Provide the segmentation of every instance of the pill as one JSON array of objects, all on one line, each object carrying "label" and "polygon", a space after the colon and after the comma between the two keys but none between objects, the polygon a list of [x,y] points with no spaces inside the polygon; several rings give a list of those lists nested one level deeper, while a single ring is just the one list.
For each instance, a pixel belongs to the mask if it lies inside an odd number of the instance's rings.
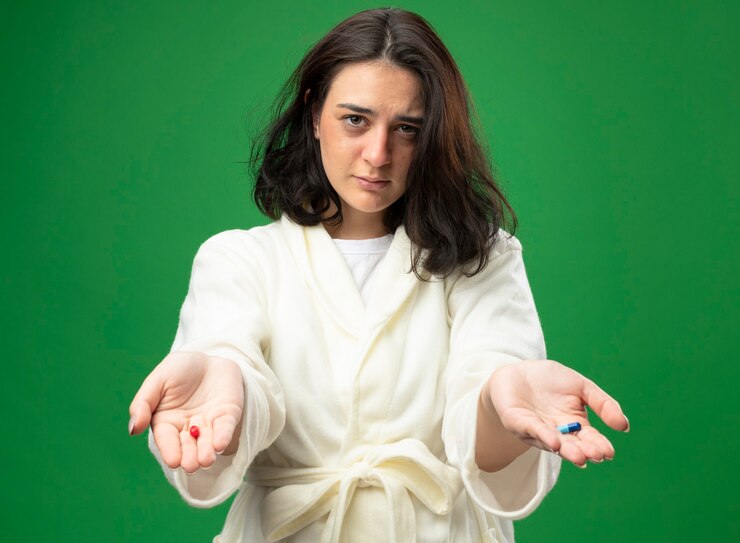
[{"label": "pill", "polygon": [[558,426],[557,428],[560,433],[565,434],[576,432],[581,430],[581,423],[577,422],[570,423]]},{"label": "pill", "polygon": [[200,433],[199,429],[197,426],[193,425],[192,427],[191,425],[189,432],[192,437],[196,439],[199,437]]}]

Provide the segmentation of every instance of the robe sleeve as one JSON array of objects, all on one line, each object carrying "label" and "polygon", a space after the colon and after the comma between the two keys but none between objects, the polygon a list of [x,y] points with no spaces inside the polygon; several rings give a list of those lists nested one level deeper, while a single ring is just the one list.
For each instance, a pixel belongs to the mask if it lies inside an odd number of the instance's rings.
[{"label": "robe sleeve", "polygon": [[258,267],[264,256],[258,245],[250,242],[248,233],[241,231],[227,231],[212,237],[201,246],[194,260],[188,293],[181,309],[178,328],[171,352],[197,351],[231,360],[239,366],[242,374],[245,394],[243,422],[238,449],[234,455],[219,455],[212,466],[189,475],[181,468],[173,470],[163,462],[150,428],[148,441],[150,449],[160,464],[169,482],[175,487],[186,502],[195,507],[212,507],[226,500],[242,483],[246,470],[258,452],[269,446],[281,431],[285,420],[285,408],[282,390],[275,376],[266,363],[264,353],[269,347],[269,331],[265,311],[265,281],[261,278]]},{"label": "robe sleeve", "polygon": [[546,353],[543,334],[523,263],[521,245],[516,238],[501,230],[487,267],[476,275],[468,278],[461,274],[451,280],[446,288],[450,323],[450,356],[447,367],[446,386],[447,396],[443,427],[443,438],[449,463],[459,469],[465,488],[475,503],[490,513],[513,520],[525,517],[535,509],[554,485],[559,473],[561,458],[552,453],[531,448],[502,470],[492,473],[481,471],[475,461],[475,450],[478,401],[482,386],[495,368],[529,359],[545,359]]}]

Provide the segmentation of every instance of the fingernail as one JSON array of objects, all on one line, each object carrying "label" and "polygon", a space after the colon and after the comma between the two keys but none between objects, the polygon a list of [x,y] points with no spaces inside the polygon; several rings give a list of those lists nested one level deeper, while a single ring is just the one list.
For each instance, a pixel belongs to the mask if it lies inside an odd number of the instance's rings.
[{"label": "fingernail", "polygon": [[585,463],[582,465],[575,464],[575,466],[581,469],[586,469],[588,465],[589,464]]},{"label": "fingernail", "polygon": [[630,425],[629,420],[625,415],[624,417],[626,421],[627,419],[627,430],[626,428],[625,433],[629,432],[630,430]]},{"label": "fingernail", "polygon": [[128,426],[128,431],[130,436],[134,435],[133,434],[133,430],[135,425],[136,420],[135,416],[132,416],[130,419]]}]

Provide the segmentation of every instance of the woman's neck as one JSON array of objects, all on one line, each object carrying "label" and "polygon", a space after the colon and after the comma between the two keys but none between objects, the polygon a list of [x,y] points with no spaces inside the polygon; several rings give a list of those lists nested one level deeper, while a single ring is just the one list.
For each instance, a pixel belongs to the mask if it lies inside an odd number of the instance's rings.
[{"label": "woman's neck", "polygon": [[355,240],[369,239],[378,238],[386,235],[389,233],[384,226],[373,228],[366,228],[358,227],[355,225],[350,226],[343,223],[333,226],[323,222],[324,227],[331,237],[336,239]]},{"label": "woman's neck", "polygon": [[[383,221],[383,213],[363,213],[352,210],[348,213],[343,211],[343,217],[342,222],[336,225],[331,225],[326,223],[322,223],[331,237],[337,239],[356,240],[377,238],[389,234]],[[331,211],[326,214],[330,216],[335,212]]]}]

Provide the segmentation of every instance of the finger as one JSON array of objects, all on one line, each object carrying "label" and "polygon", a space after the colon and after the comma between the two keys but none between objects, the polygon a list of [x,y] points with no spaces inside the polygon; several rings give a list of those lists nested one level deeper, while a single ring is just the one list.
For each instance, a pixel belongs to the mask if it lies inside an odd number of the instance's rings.
[{"label": "finger", "polygon": [[156,367],[145,379],[133,399],[129,407],[129,434],[134,435],[139,434],[148,427],[151,422],[152,413],[155,411],[161,400],[163,392],[163,384]]},{"label": "finger", "polygon": [[618,402],[599,387],[592,381],[586,379],[584,386],[584,401],[610,428],[620,431],[629,431],[629,422],[623,412]]},{"label": "finger", "polygon": [[536,417],[532,416],[525,416],[517,422],[521,429],[519,432],[515,427],[511,429],[515,434],[519,434],[520,440],[528,436],[532,441],[524,440],[530,444],[537,446],[536,442],[542,443],[543,447],[537,447],[553,452],[557,452],[560,448],[562,441],[559,433]]},{"label": "finger", "polygon": [[596,429],[590,426],[584,426],[581,431],[578,432],[579,439],[589,441],[595,444],[603,454],[603,459],[612,460],[615,454],[614,447],[608,439]]},{"label": "finger", "polygon": [[578,447],[587,461],[601,462],[604,458],[604,453],[597,444],[579,435],[571,435],[573,436],[566,436],[564,439],[568,441],[572,441],[574,445]]},{"label": "finger", "polygon": [[[181,467],[189,474],[194,473],[199,467],[197,455],[197,448],[196,439],[190,433],[190,427],[195,423],[185,425],[179,433],[180,446],[182,450]],[[197,427],[201,428],[203,426],[197,423]]]},{"label": "finger", "polygon": [[526,436],[519,437],[526,444],[541,450],[557,454],[557,451],[552,449],[552,448],[543,443],[538,439]]},{"label": "finger", "polygon": [[155,443],[163,460],[170,468],[175,469],[180,466],[182,453],[179,434],[177,428],[171,424],[167,423],[158,423],[153,425],[153,432]]},{"label": "finger", "polygon": [[199,427],[200,431],[200,435],[195,439],[197,452],[197,460],[200,467],[206,469],[214,463],[215,459],[215,455],[212,443],[213,431],[211,427],[207,425],[203,427]]},{"label": "finger", "polygon": [[241,430],[236,428],[237,420],[232,415],[224,415],[215,419],[213,423],[213,435],[212,442],[213,448],[217,454],[221,454],[231,442],[234,437],[234,432]]},{"label": "finger", "polygon": [[[588,426],[583,426],[583,429],[573,434],[563,435],[563,442],[568,444],[568,451],[579,467],[585,467],[585,461],[589,461],[597,463],[601,463],[606,457],[605,449],[602,446],[604,440],[608,446],[612,445],[604,438],[602,442],[601,435],[595,428]],[[575,448],[580,449],[581,455],[577,454]],[[581,457],[585,458],[584,462],[581,462]]]},{"label": "finger", "polygon": [[578,445],[576,441],[568,439],[563,439],[558,454],[564,459],[571,462],[579,467],[585,467],[587,460],[586,456]]}]

